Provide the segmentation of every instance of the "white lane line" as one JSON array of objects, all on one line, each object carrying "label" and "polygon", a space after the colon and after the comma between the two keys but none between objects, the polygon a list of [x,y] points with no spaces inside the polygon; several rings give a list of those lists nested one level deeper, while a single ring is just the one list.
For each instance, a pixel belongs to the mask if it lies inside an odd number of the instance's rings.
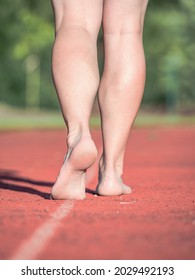
[{"label": "white lane line", "polygon": [[64,219],[69,213],[74,206],[74,201],[70,200],[68,200],[58,207],[56,211],[52,214],[50,218],[38,228],[37,229],[29,239],[25,241],[17,251],[11,258],[11,260],[22,260],[35,259],[44,248],[49,239],[54,235],[55,231],[60,223],[62,219]]}]

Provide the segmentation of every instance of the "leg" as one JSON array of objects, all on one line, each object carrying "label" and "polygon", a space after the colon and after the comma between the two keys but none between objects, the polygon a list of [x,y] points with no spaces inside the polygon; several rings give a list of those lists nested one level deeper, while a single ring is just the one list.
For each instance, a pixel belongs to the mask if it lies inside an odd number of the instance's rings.
[{"label": "leg", "polygon": [[83,199],[85,196],[85,189],[84,178],[86,169],[94,163],[97,153],[94,143],[91,138],[89,128],[89,119],[93,103],[99,84],[99,78],[96,43],[99,29],[101,24],[102,14],[102,6],[103,0],[84,0],[80,1],[76,0],[52,0],[55,15],[56,35],[53,49],[52,62],[52,67],[54,82],[60,103],[63,115],[68,131],[67,143],[68,151],[63,165],[52,189],[52,198],[57,199]]},{"label": "leg", "polygon": [[103,25],[105,49],[105,66],[99,90],[99,102],[102,122],[103,144],[103,152],[99,166],[99,182],[97,188],[97,193],[101,195],[119,195],[123,193],[130,193],[132,189],[122,183],[123,161],[125,149],[129,133],[139,108],[143,93],[145,80],[145,61],[142,40],[142,32],[145,13],[148,0],[104,0]]}]

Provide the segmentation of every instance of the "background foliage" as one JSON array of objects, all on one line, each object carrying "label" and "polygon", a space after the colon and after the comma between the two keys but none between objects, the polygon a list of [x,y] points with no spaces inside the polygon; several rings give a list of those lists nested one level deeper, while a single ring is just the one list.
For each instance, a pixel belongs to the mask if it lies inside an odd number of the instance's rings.
[{"label": "background foliage", "polygon": [[[51,54],[54,37],[53,14],[50,1],[46,0],[42,1],[28,0],[0,0],[0,93],[0,103],[4,103],[18,107],[35,107],[53,109],[60,109],[52,81],[51,70]],[[193,113],[195,110],[195,50],[195,0],[150,0],[145,21],[144,38],[144,42],[147,64],[147,79],[145,93],[142,104],[142,108],[159,111],[167,111],[183,113]],[[102,71],[103,63],[103,43],[102,32],[100,32],[98,42],[100,72]]]}]

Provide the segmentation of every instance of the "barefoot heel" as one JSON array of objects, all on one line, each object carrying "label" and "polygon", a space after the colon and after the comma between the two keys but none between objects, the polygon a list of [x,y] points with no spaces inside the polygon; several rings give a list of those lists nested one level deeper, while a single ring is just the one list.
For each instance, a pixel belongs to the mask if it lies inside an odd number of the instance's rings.
[{"label": "barefoot heel", "polygon": [[81,200],[85,198],[85,177],[86,169],[92,165],[95,161],[97,156],[97,150],[93,141],[90,136],[80,135],[74,142],[72,141],[71,145],[70,145],[64,160],[64,163],[62,167],[55,183],[52,189],[51,199],[72,199]]},{"label": "barefoot heel", "polygon": [[76,144],[74,148],[70,153],[70,161],[74,168],[78,170],[85,170],[91,166],[95,161],[97,156],[97,150],[93,141],[91,138],[92,137],[81,137],[77,144]]}]

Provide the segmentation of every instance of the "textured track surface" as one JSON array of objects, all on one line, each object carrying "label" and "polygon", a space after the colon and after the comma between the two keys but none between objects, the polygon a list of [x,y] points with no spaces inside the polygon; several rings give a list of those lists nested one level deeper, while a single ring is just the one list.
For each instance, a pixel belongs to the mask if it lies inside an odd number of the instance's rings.
[{"label": "textured track surface", "polygon": [[[65,143],[65,132],[57,130],[53,131],[4,132],[0,134],[0,259],[195,259],[195,154],[194,150],[195,134],[195,128],[183,128],[163,128],[133,129],[128,145],[125,161],[124,181],[133,187],[133,194],[115,197],[100,197],[93,194],[97,181],[97,163],[93,166],[88,175],[88,188],[87,199],[83,201],[49,201],[49,193],[64,157],[66,148]],[[95,129],[92,133],[94,140],[100,149],[101,143],[101,132]]]}]

